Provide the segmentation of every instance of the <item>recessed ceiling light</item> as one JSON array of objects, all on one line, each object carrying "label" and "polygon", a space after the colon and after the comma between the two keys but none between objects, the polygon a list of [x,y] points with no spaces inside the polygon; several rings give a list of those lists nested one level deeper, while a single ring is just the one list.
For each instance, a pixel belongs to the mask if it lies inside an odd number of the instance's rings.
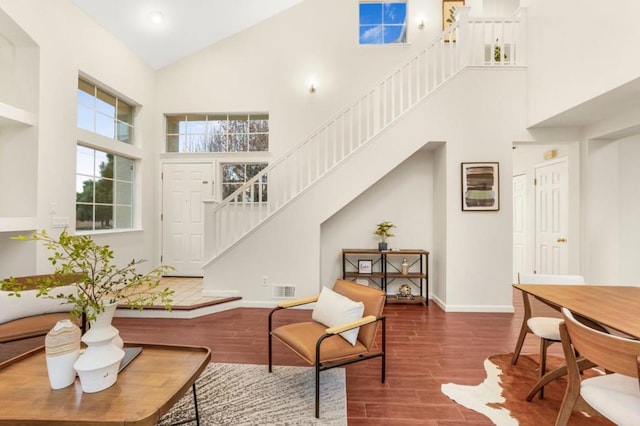
[{"label": "recessed ceiling light", "polygon": [[159,11],[153,11],[149,13],[148,18],[151,22],[155,24],[159,24],[163,22],[164,17],[162,13]]}]

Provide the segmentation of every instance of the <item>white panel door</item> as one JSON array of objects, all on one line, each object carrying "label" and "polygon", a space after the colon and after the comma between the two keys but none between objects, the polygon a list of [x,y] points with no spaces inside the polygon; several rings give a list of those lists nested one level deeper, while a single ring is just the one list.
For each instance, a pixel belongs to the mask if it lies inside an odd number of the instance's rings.
[{"label": "white panel door", "polygon": [[527,273],[526,266],[526,235],[527,231],[526,226],[526,187],[527,175],[519,175],[513,177],[513,283],[517,282],[517,277],[519,272]]},{"label": "white panel door", "polygon": [[536,273],[543,274],[568,274],[568,258],[569,242],[567,238],[569,213],[568,208],[568,165],[566,159],[548,165],[536,166]]},{"label": "white panel door", "polygon": [[162,184],[162,254],[163,264],[176,268],[167,274],[178,276],[203,276],[202,265],[204,259],[204,209],[203,200],[212,198],[213,179],[213,165],[209,163],[165,163],[163,167]]}]

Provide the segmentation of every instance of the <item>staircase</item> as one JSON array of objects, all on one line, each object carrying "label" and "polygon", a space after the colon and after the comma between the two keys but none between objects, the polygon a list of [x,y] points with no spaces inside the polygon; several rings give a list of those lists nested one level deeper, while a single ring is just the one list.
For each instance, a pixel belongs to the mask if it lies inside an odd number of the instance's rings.
[{"label": "staircase", "polygon": [[432,42],[404,62],[377,84],[331,118],[307,138],[295,146],[219,204],[206,207],[205,230],[205,268],[268,221],[355,156],[407,115],[466,67],[472,66],[491,67],[513,67],[526,65],[525,50],[525,10],[521,9],[509,18],[469,18],[469,7],[459,8],[457,21]]}]

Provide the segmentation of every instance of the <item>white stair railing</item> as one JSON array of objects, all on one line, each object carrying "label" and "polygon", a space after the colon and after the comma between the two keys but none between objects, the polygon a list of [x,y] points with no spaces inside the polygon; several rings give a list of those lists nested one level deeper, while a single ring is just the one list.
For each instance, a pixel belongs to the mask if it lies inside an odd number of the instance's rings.
[{"label": "white stair railing", "polygon": [[214,222],[206,225],[207,255],[211,260],[232,246],[351,155],[466,66],[505,66],[524,65],[524,10],[520,10],[511,18],[469,18],[467,7],[459,9],[457,21],[443,32],[440,37],[406,60],[374,87],[370,89],[325,123],[310,136],[292,148],[216,206],[205,220]]}]

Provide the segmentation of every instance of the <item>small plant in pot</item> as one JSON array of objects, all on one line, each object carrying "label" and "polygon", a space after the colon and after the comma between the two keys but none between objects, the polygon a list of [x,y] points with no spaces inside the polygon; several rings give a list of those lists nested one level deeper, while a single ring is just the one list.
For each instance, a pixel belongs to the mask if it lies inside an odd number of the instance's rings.
[{"label": "small plant in pot", "polygon": [[[55,269],[54,273],[41,279],[36,277],[29,283],[37,288],[37,296],[61,300],[61,304],[71,304],[71,316],[88,320],[92,327],[81,339],[89,346],[83,355],[75,361],[74,367],[79,373],[84,392],[95,392],[105,389],[115,383],[118,365],[124,354],[118,332],[110,323],[118,303],[127,305],[131,308],[141,310],[146,306],[161,304],[167,309],[171,309],[173,291],[168,288],[160,289],[160,279],[164,272],[173,269],[167,266],[160,266],[145,274],[138,273],[135,267],[145,261],[133,259],[122,267],[113,263],[114,254],[108,245],[99,245],[89,236],[70,235],[65,228],[56,239],[44,231],[35,232],[30,236],[21,235],[12,238],[23,241],[40,241],[51,253],[48,259]],[[99,359],[98,364],[106,364],[112,369],[108,373],[98,373],[86,381],[91,385],[86,388],[83,373],[87,374],[87,360],[92,357]],[[2,290],[11,292],[19,298],[19,292],[26,288],[26,284],[11,278],[1,283]],[[77,278],[72,285],[74,291],[69,291],[68,282],[59,278],[74,274]],[[104,380],[95,380],[102,374],[109,378]]]},{"label": "small plant in pot", "polygon": [[387,245],[387,238],[396,236],[389,231],[397,226],[385,219],[384,221],[376,225],[376,229],[373,234],[378,236],[380,240],[378,244],[379,251],[387,250],[388,246]]}]

